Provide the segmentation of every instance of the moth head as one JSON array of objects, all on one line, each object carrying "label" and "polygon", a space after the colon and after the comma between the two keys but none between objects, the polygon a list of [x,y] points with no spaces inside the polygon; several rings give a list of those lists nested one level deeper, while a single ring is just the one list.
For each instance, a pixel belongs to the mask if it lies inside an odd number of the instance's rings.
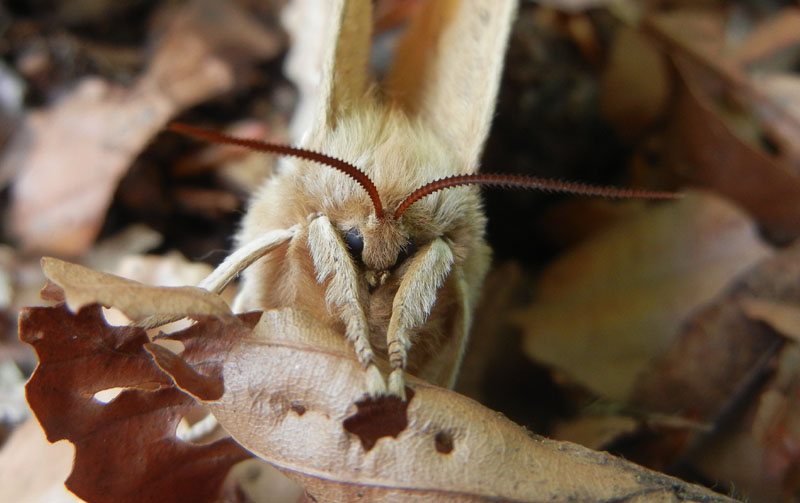
[{"label": "moth head", "polygon": [[522,189],[529,189],[613,198],[675,199],[681,195],[670,192],[604,187],[524,176],[497,174],[469,174],[449,176],[426,184],[413,191],[391,211],[385,211],[380,195],[373,181],[357,167],[340,159],[309,150],[255,140],[235,138],[180,123],[172,123],[169,130],[219,143],[231,144],[280,155],[295,157],[322,164],[345,173],[359,184],[367,194],[372,205],[373,212],[367,219],[343,231],[343,239],[354,261],[364,269],[370,287],[382,285],[389,275],[416,251],[418,244],[404,224],[403,216],[409,207],[421,199],[441,190],[467,185],[478,185]]}]

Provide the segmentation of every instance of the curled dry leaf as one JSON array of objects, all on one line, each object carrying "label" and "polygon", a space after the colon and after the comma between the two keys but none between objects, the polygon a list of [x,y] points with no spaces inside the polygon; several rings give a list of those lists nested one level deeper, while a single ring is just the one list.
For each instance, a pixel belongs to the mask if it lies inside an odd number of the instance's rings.
[{"label": "curled dry leaf", "polygon": [[[21,337],[36,347],[42,361],[27,388],[30,402],[52,440],[67,437],[76,442],[77,458],[68,486],[91,501],[130,501],[133,493],[143,502],[160,495],[158,501],[209,501],[219,477],[212,469],[222,471],[243,453],[224,440],[207,446],[188,446],[174,440],[175,425],[191,398],[199,397],[240,444],[297,480],[317,502],[372,501],[451,502],[510,501],[597,501],[620,500],[642,502],[692,501],[723,502],[732,500],[610,456],[571,444],[535,437],[496,413],[461,395],[412,379],[406,404],[395,398],[366,401],[362,369],[343,337],[300,311],[290,309],[240,315],[235,322],[202,316],[193,327],[167,336],[182,342],[185,349],[179,356],[149,342],[143,332],[134,328],[110,328],[104,323],[98,306],[86,306],[74,315],[63,306],[30,309],[23,315]],[[113,386],[131,387],[106,406],[91,399],[96,391]],[[169,386],[172,381],[189,396]]]},{"label": "curled dry leaf", "polygon": [[62,255],[78,255],[86,251],[98,233],[118,182],[138,154],[175,114],[187,107],[232,88],[234,81],[231,53],[249,60],[271,57],[280,46],[275,35],[266,31],[237,9],[233,3],[198,0],[177,14],[157,48],[148,70],[132,88],[123,88],[97,78],[87,78],[51,108],[31,113],[16,144],[16,151],[12,156],[15,166],[3,166],[18,173],[13,188],[10,214],[12,231],[25,247]]},{"label": "curled dry leaf", "polygon": [[85,306],[96,303],[117,308],[133,320],[142,320],[155,313],[162,315],[180,318],[185,316],[204,315],[228,318],[233,316],[228,306],[222,297],[198,288],[190,287],[160,287],[156,288],[134,281],[66,262],[45,256],[42,260],[42,268],[47,278],[63,290],[64,299],[71,310],[76,312]]},{"label": "curled dry leaf", "polygon": [[562,256],[543,273],[538,288],[539,298],[519,315],[518,322],[524,332],[524,351],[533,359],[564,370],[574,379],[597,394],[619,400],[627,399],[642,373],[669,346],[692,311],[715,296],[739,273],[770,253],[761,241],[751,220],[724,200],[709,194],[691,193],[682,200],[650,207],[623,219]]}]

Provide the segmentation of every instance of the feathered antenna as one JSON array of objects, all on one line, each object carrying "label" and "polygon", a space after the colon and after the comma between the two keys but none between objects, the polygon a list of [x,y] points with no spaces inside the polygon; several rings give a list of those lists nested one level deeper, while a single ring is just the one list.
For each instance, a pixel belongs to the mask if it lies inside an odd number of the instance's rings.
[{"label": "feathered antenna", "polygon": [[613,198],[677,199],[682,195],[671,192],[645,190],[641,189],[623,189],[612,187],[595,186],[526,176],[495,174],[469,174],[467,175],[455,175],[431,182],[415,190],[398,206],[394,213],[394,219],[398,218],[413,204],[422,198],[441,190],[457,186],[468,185],[478,185],[558,192]]},{"label": "feathered antenna", "polygon": [[353,178],[368,194],[374,207],[377,219],[383,219],[385,215],[378,191],[371,179],[362,171],[353,165],[339,159],[310,150],[256,140],[231,137],[213,131],[175,122],[166,126],[170,131],[218,143],[230,144],[279,155],[290,156],[322,164],[338,170]]},{"label": "feathered antenna", "polygon": [[[467,185],[477,185],[568,193],[613,198],[676,199],[682,195],[671,192],[596,186],[527,176],[496,174],[470,174],[466,175],[455,175],[431,182],[415,190],[397,207],[393,215],[396,220],[415,202],[433,193],[452,187]],[[378,219],[384,219],[385,215],[378,191],[371,179],[362,171],[355,166],[342,160],[310,150],[256,140],[237,138],[181,123],[170,123],[168,129],[175,132],[218,143],[230,144],[279,155],[297,157],[337,169],[354,179],[369,195],[375,210],[375,214]]]}]

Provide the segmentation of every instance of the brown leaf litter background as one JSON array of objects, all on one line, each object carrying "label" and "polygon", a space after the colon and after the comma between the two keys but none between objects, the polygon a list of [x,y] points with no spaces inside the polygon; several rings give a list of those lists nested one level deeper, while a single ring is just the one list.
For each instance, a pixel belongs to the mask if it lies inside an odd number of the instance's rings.
[{"label": "brown leaf litter background", "polygon": [[[343,341],[294,310],[233,317],[223,299],[192,288],[224,256],[249,193],[275,164],[269,157],[181,139],[161,131],[172,118],[233,133],[288,142],[298,132],[312,96],[319,54],[310,2],[293,0],[280,25],[281,1],[36,1],[1,5],[0,122],[3,224],[0,248],[0,502],[109,501],[252,501],[584,501],[726,501],[726,496],[754,502],[800,502],[800,147],[800,9],[792,1],[552,1],[523,5],[515,25],[493,132],[484,156],[485,170],[684,191],[687,197],[673,203],[613,202],[506,192],[485,192],[495,258],[456,393],[412,380],[410,403],[363,403],[357,364]],[[376,10],[375,68],[379,68],[416,2],[382,0]],[[187,314],[198,322],[177,322],[168,337],[125,326],[154,312]],[[90,267],[91,271],[50,259],[43,268],[52,282],[41,301],[41,255],[53,255]],[[141,283],[115,279],[97,271],[113,272]],[[206,419],[210,409],[225,429]]]}]

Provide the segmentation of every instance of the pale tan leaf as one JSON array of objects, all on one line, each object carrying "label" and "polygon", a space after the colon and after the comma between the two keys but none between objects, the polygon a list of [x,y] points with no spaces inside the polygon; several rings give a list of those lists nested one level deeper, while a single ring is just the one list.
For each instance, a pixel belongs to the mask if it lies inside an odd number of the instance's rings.
[{"label": "pale tan leaf", "polygon": [[663,113],[668,102],[670,79],[666,60],[652,41],[643,34],[631,28],[622,28],[617,32],[611,46],[608,63],[602,76],[600,100],[601,110],[619,132],[628,137],[637,137]]},{"label": "pale tan leaf", "polygon": [[706,476],[718,480],[735,480],[737,492],[743,495],[746,501],[754,503],[794,502],[800,488],[798,469],[800,465],[800,402],[797,398],[800,393],[800,346],[791,342],[785,346],[777,358],[777,367],[774,376],[770,378],[758,399],[749,402],[743,414],[720,435],[704,445],[701,451],[696,454],[696,465]]},{"label": "pale tan leaf", "polygon": [[222,298],[207,291],[196,287],[153,287],[137,282],[52,258],[48,257],[42,259],[42,267],[47,278],[63,289],[67,305],[74,313],[89,304],[97,303],[118,308],[131,319],[140,320],[153,315],[174,316],[178,317],[204,315],[226,318],[233,318],[230,309]]},{"label": "pale tan leaf", "polygon": [[688,501],[729,501],[724,498],[619,460],[572,444],[535,437],[503,417],[458,394],[412,379],[406,405],[394,397],[365,402],[363,371],[343,337],[298,310],[266,311],[251,335],[233,346],[222,368],[226,392],[220,401],[207,403],[221,423],[240,444],[275,465],[307,489],[317,502],[344,502],[363,498],[368,501],[453,502],[508,501],[596,501],[627,498],[631,501],[671,501],[678,491]]}]

